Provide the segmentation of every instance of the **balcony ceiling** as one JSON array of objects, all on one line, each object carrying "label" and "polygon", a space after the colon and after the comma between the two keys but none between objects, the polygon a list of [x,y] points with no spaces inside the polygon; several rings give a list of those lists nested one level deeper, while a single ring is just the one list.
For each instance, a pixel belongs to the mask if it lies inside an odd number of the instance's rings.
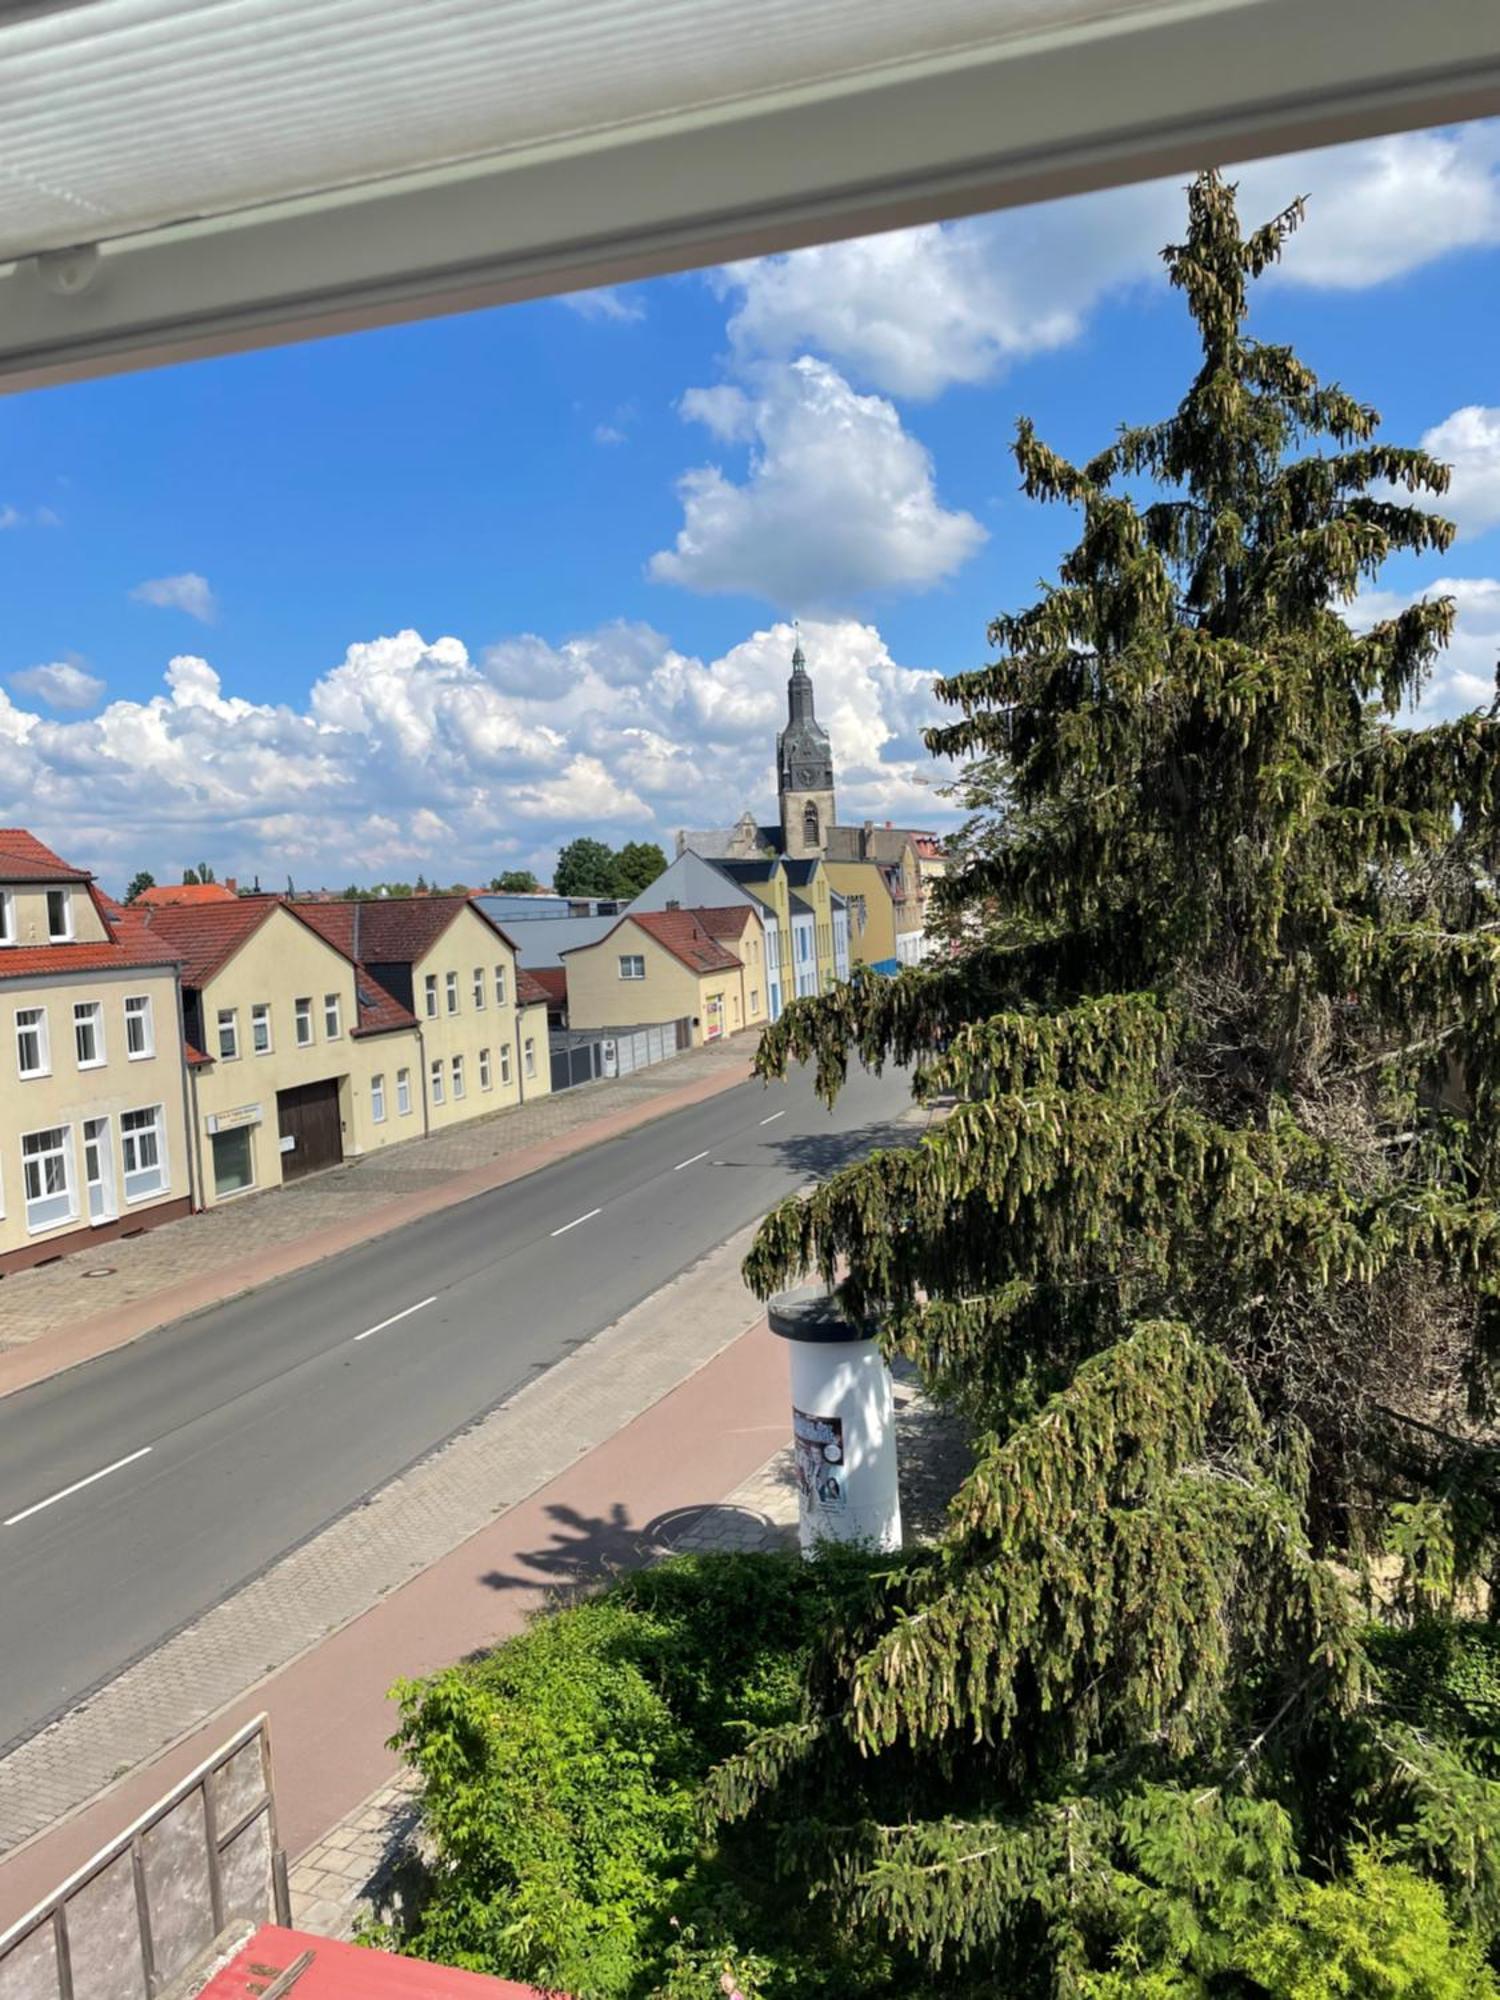
[{"label": "balcony ceiling", "polygon": [[612,281],[1272,151],[1500,110],[1500,6],[1489,0],[995,0],[518,0],[23,0],[0,10],[0,386],[18,387]]}]

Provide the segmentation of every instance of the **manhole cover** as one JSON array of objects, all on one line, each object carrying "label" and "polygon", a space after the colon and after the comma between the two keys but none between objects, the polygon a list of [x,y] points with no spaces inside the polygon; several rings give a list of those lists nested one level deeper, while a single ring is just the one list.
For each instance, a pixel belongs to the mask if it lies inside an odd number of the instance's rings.
[{"label": "manhole cover", "polygon": [[107,1278],[116,1274],[116,1267],[94,1267],[85,1269],[82,1275],[87,1278]]}]

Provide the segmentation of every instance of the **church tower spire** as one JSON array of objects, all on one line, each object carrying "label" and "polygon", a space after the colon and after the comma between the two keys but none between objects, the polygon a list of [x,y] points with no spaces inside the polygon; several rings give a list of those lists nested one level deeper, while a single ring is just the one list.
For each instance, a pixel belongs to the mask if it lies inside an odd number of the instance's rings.
[{"label": "church tower spire", "polygon": [[816,719],[814,692],[798,629],[788,684],[788,723],[778,736],[777,752],[779,797],[783,853],[796,859],[826,852],[829,828],[834,824],[835,796],[830,738]]}]

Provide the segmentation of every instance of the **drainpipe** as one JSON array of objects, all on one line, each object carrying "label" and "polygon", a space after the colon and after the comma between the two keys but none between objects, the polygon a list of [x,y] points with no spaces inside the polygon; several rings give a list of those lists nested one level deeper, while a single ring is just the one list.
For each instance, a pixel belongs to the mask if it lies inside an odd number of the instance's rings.
[{"label": "drainpipe", "polygon": [[429,1136],[431,1132],[428,1099],[428,1067],[425,1051],[425,1040],[422,1019],[417,1017],[417,1037],[419,1056],[419,1077],[421,1096],[423,1127],[423,1136]]},{"label": "drainpipe", "polygon": [[512,970],[512,978],[513,1010],[515,1022],[515,1031],[516,1072],[519,1092],[518,1103],[524,1105],[526,1100],[521,1028],[522,1011],[515,985],[517,967],[513,961]]},{"label": "drainpipe", "polygon": [[206,1205],[198,1111],[197,1080],[187,1061],[185,1019],[180,968],[174,970],[174,993],[177,1021],[177,1042],[182,1080],[183,1111],[187,1127],[187,1141],[190,1208],[201,1211]]}]

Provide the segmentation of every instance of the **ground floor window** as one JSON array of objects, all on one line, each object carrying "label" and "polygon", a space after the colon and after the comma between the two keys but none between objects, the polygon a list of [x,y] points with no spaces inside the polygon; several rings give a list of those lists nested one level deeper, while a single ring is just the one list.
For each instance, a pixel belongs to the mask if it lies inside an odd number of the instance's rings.
[{"label": "ground floor window", "polygon": [[490,1091],[492,1084],[491,1061],[490,1049],[485,1048],[480,1050],[478,1059],[479,1069],[479,1078],[481,1091]]},{"label": "ground floor window", "polygon": [[525,1074],[527,1078],[534,1078],[536,1074],[535,1047],[533,1038],[526,1038],[523,1045],[523,1057]]},{"label": "ground floor window", "polygon": [[399,1115],[405,1116],[410,1114],[412,1107],[410,1073],[408,1069],[398,1069],[396,1076],[397,1106]]},{"label": "ground floor window", "polygon": [[455,1055],[451,1062],[453,1095],[455,1099],[462,1099],[466,1093],[466,1083],[464,1061],[462,1055]]},{"label": "ground floor window", "polygon": [[47,1128],[22,1137],[23,1176],[28,1230],[38,1232],[72,1220],[76,1212],[73,1190],[72,1138],[70,1127]]},{"label": "ground floor window", "polygon": [[124,1113],[121,1119],[121,1137],[124,1168],[124,1188],[127,1202],[141,1199],[164,1190],[167,1184],[166,1178],[161,1106],[156,1106]]},{"label": "ground floor window", "polygon": [[212,1156],[216,1196],[223,1197],[251,1188],[254,1184],[251,1126],[244,1126],[212,1134]]},{"label": "ground floor window", "polygon": [[371,1081],[371,1102],[372,1120],[377,1123],[386,1121],[385,1079],[383,1074],[376,1074]]},{"label": "ground floor window", "polygon": [[434,1105],[442,1105],[445,1100],[443,1065],[441,1059],[433,1059],[430,1066],[430,1080],[431,1099]]},{"label": "ground floor window", "polygon": [[512,1078],[512,1071],[511,1052],[508,1045],[502,1044],[499,1051],[500,1061],[500,1077],[503,1085],[510,1085]]}]

